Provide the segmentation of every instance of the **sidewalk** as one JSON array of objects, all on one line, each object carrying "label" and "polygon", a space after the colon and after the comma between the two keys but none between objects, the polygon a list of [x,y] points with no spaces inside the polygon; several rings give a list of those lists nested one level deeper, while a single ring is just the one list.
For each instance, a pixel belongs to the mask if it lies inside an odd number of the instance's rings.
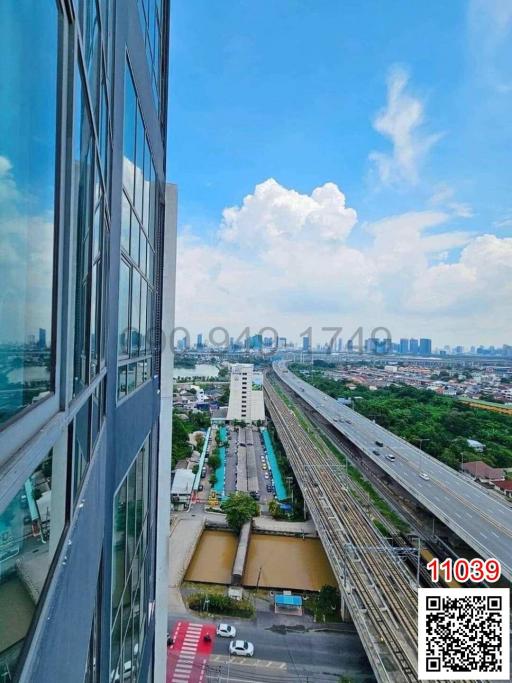
[{"label": "sidewalk", "polygon": [[313,522],[309,520],[305,522],[290,522],[278,520],[275,520],[269,517],[260,516],[260,517],[253,518],[253,532],[260,532],[288,534],[293,534],[298,536],[303,535],[311,537],[317,537],[317,533]]},{"label": "sidewalk", "polygon": [[173,516],[171,526],[169,540],[169,562],[168,607],[169,611],[174,614],[186,614],[187,611],[180,592],[180,586],[204,527],[205,519],[204,515],[200,513],[189,512]]}]

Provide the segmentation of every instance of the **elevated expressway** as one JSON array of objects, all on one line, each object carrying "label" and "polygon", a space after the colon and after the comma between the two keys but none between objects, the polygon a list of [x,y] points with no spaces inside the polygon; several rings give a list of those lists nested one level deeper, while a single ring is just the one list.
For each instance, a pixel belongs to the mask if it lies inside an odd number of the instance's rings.
[{"label": "elevated expressway", "polygon": [[[278,377],[302,399],[308,403],[334,427],[435,516],[469,545],[479,555],[485,558],[494,557],[501,562],[503,575],[512,581],[512,508],[506,501],[502,502],[485,491],[482,487],[400,438],[305,382],[288,370],[284,361],[275,361],[273,368]],[[429,480],[420,478],[420,471],[428,474]],[[385,455],[389,453],[395,457],[391,462]],[[383,442],[383,447],[376,446],[376,441]]]},{"label": "elevated expressway", "polygon": [[297,416],[284,402],[270,382],[264,383],[265,401],[287,455],[340,587],[344,605],[351,615],[378,681],[389,683],[411,683],[417,681],[417,598],[413,579],[401,561],[389,551],[379,552],[384,541],[357,499],[349,492],[343,467],[332,453],[313,441],[301,425]]}]

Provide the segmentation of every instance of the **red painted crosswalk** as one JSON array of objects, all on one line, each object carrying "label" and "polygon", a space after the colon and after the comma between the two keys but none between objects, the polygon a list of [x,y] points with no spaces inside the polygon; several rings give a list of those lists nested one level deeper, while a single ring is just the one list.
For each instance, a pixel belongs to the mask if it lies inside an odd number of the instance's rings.
[{"label": "red painted crosswalk", "polygon": [[[215,626],[198,624],[186,621],[179,621],[176,625],[173,635],[173,645],[168,648],[166,683],[202,683],[205,679],[207,662],[212,650],[215,637]],[[211,642],[205,642],[203,638],[207,633],[211,636]]]}]

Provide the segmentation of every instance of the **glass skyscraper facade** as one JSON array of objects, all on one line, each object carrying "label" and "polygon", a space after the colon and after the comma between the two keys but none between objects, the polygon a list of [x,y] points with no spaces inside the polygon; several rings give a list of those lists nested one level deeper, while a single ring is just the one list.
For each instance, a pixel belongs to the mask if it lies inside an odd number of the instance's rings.
[{"label": "glass skyscraper facade", "polygon": [[[5,0],[0,3],[0,105],[0,681],[72,682],[163,681],[158,659],[165,656],[165,637],[154,635],[160,606],[157,597],[167,539],[158,532],[169,524],[159,518],[158,493],[166,489],[167,455],[158,447],[164,431],[169,440],[170,421],[161,424],[163,343],[162,316],[172,320],[175,246],[175,191],[165,180],[169,22],[169,0]],[[163,293],[163,275],[170,286]]]}]

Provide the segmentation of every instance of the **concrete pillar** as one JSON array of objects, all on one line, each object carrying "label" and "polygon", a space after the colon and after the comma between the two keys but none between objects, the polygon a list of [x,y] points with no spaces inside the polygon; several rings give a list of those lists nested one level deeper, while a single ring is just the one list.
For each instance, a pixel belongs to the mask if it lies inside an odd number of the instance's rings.
[{"label": "concrete pillar", "polygon": [[350,613],[348,609],[347,603],[342,590],[341,595],[341,599],[340,614],[342,621],[347,622],[352,622],[352,619]]}]

